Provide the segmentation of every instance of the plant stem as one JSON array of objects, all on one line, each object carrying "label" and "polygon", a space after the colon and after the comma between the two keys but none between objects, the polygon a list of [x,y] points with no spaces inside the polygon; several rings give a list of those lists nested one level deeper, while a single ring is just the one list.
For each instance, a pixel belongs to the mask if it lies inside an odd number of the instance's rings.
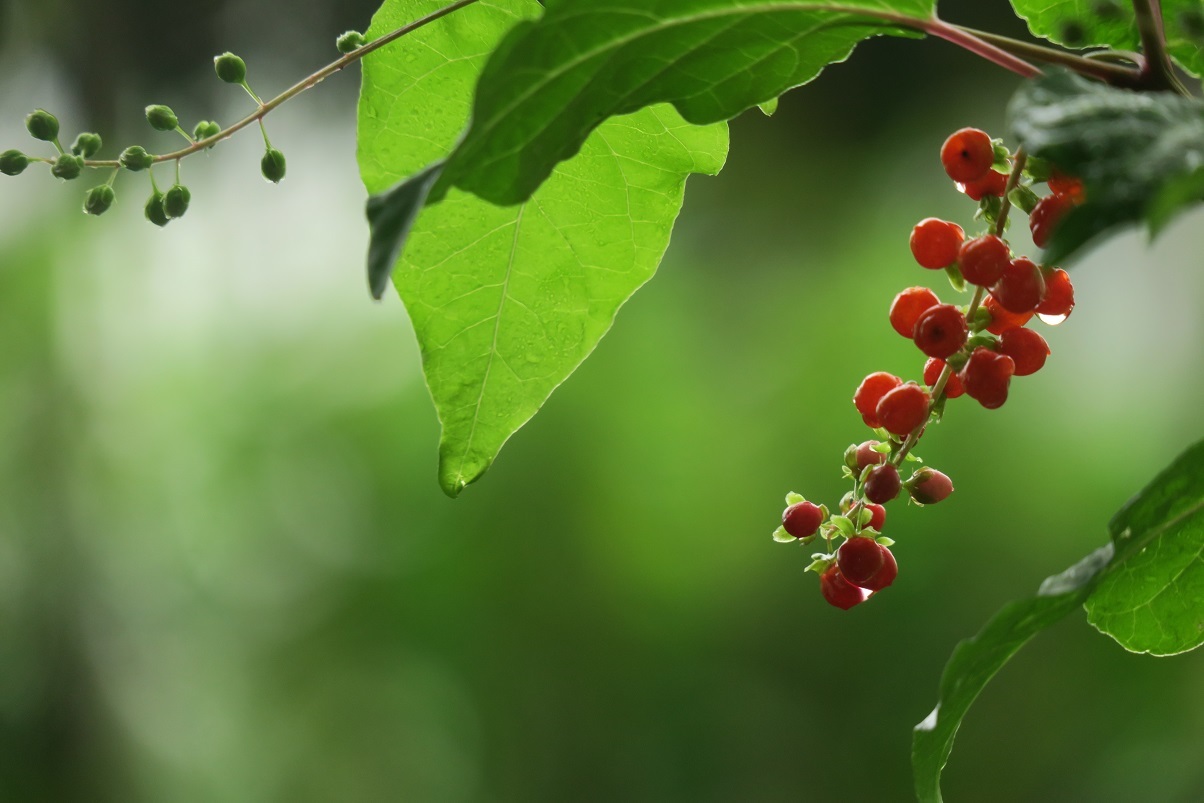
[{"label": "plant stem", "polygon": [[1064,66],[1080,74],[1099,79],[1116,86],[1136,86],[1140,83],[1141,75],[1139,67],[1132,67],[1096,60],[1108,52],[1102,51],[1088,57],[1049,47],[963,26],[955,26],[961,30],[1012,54],[1051,64]]},{"label": "plant stem", "polygon": [[1141,74],[1142,85],[1147,88],[1176,91],[1186,96],[1187,92],[1174,73],[1167,50],[1161,8],[1161,0],[1133,0],[1132,5],[1134,10],[1144,58]]},{"label": "plant stem", "polygon": [[927,33],[944,39],[988,60],[1025,78],[1033,78],[1041,74],[1040,69],[1005,49],[977,35],[977,33],[934,17],[917,27]]},{"label": "plant stem", "polygon": [[[153,163],[181,159],[209,147],[260,120],[277,107],[380,48],[451,13],[474,3],[479,0],[456,0],[448,5],[386,34],[345,55],[303,79],[270,100],[263,103],[256,111],[214,135],[197,141],[185,148],[172,152],[154,156]],[[118,167],[118,160],[93,160],[84,162],[87,167]]]}]

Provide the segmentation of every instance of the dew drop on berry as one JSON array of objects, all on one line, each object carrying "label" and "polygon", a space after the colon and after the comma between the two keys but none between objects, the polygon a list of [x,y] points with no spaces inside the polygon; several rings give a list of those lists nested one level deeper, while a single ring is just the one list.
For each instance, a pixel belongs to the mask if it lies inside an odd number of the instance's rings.
[{"label": "dew drop on berry", "polygon": [[1068,318],[1068,315],[1050,315],[1039,313],[1035,316],[1048,326],[1056,326],[1062,323]]}]

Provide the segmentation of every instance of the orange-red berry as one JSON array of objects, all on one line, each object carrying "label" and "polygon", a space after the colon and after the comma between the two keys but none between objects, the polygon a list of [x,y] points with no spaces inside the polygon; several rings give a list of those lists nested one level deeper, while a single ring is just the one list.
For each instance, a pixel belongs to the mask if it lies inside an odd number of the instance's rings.
[{"label": "orange-red berry", "polygon": [[1037,265],[1026,257],[1020,257],[1011,261],[999,279],[991,288],[991,294],[1002,307],[1013,313],[1021,314],[1034,312],[1045,296],[1045,285],[1042,273]]},{"label": "orange-red berry", "polygon": [[964,279],[971,284],[988,287],[998,281],[1011,260],[1010,250],[1004,240],[993,234],[987,234],[965,241],[960,247],[958,261]]},{"label": "orange-red berry", "polygon": [[859,604],[869,597],[870,593],[863,589],[850,583],[841,573],[837,564],[833,562],[820,576],[820,586],[823,597],[833,606],[847,610]]},{"label": "orange-red berry", "polygon": [[896,467],[892,463],[887,463],[871,469],[864,485],[864,494],[867,501],[881,505],[897,497],[901,488],[901,481]]},{"label": "orange-red berry", "polygon": [[1055,169],[1051,174],[1048,180],[1048,186],[1052,194],[1069,196],[1076,203],[1082,202],[1084,196],[1083,184],[1080,179],[1068,176]]},{"label": "orange-red berry", "polygon": [[959,248],[964,239],[964,231],[957,224],[935,218],[927,218],[917,223],[913,229],[909,241],[910,249],[917,263],[927,269],[942,269],[956,262]]},{"label": "orange-red berry", "polygon": [[[930,388],[935,387],[941,373],[944,369],[946,364],[944,360],[933,357],[926,362],[923,371],[923,381]],[[951,372],[946,382],[945,389],[945,396],[950,399],[956,398],[964,394],[964,389],[958,372]]]},{"label": "orange-red berry", "polygon": [[968,325],[962,313],[954,305],[942,304],[926,310],[915,323],[914,342],[927,356],[945,359],[958,351],[965,345],[969,332]]},{"label": "orange-red berry", "polygon": [[1012,358],[1015,365],[1014,375],[1021,376],[1031,375],[1042,368],[1051,352],[1048,344],[1040,334],[1028,328],[1015,328],[1005,332],[1000,336],[999,352]]},{"label": "orange-red berry", "polygon": [[1074,200],[1070,195],[1053,194],[1040,199],[1030,214],[1029,223],[1033,241],[1039,248],[1044,248],[1065,214],[1074,206]]},{"label": "orange-red berry", "polygon": [[842,544],[837,551],[837,564],[843,577],[856,586],[868,580],[880,570],[885,560],[880,547],[874,539],[864,536],[854,536]]},{"label": "orange-red berry", "polygon": [[1045,298],[1037,308],[1036,312],[1043,315],[1054,316],[1069,316],[1074,306],[1074,288],[1066,271],[1059,268],[1044,272],[1046,294]]},{"label": "orange-red berry", "polygon": [[963,192],[974,201],[979,201],[987,195],[1001,197],[1005,194],[1008,176],[993,170],[988,170],[984,177],[974,181],[962,182]]},{"label": "orange-red berry", "polygon": [[961,377],[966,393],[988,409],[998,408],[1006,401],[1010,379],[1015,371],[1014,361],[1006,355],[1000,354],[979,346],[971,355],[961,372]]},{"label": "orange-red berry", "polygon": [[883,396],[877,405],[876,414],[881,426],[893,434],[901,436],[907,435],[926,420],[929,410],[930,397],[926,390],[910,381],[890,391]]},{"label": "orange-red berry", "polygon": [[809,501],[802,501],[789,506],[783,511],[782,525],[788,534],[796,538],[805,538],[815,534],[818,530],[824,519],[823,509]]},{"label": "orange-red berry", "polygon": [[858,445],[855,452],[855,458],[857,467],[859,471],[871,465],[877,465],[887,461],[887,454],[876,450],[874,447],[879,445],[879,441],[873,440],[868,440]]},{"label": "orange-red berry", "polygon": [[854,404],[867,426],[876,428],[882,425],[877,416],[877,409],[879,402],[888,392],[902,385],[902,380],[894,375],[884,372],[875,372],[865,377],[855,392],[853,399]]},{"label": "orange-red berry", "polygon": [[1025,325],[1033,316],[1033,312],[1019,314],[1013,313],[1002,307],[998,301],[991,295],[987,295],[983,302],[983,306],[991,315],[991,323],[986,327],[987,331],[1000,336],[1004,331]]},{"label": "orange-red berry", "polygon": [[983,131],[973,128],[963,128],[950,135],[943,144],[940,155],[942,164],[949,177],[956,182],[963,183],[978,181],[984,178],[994,162],[994,147],[989,136]]},{"label": "orange-red berry", "polygon": [[872,577],[860,584],[861,588],[871,592],[879,591],[891,585],[897,577],[898,571],[897,563],[889,548],[880,545],[883,555],[883,565]]},{"label": "orange-red berry", "polygon": [[917,286],[908,288],[897,294],[890,307],[889,316],[891,326],[901,335],[909,339],[913,338],[916,321],[922,313],[940,303],[938,296],[929,288]]}]

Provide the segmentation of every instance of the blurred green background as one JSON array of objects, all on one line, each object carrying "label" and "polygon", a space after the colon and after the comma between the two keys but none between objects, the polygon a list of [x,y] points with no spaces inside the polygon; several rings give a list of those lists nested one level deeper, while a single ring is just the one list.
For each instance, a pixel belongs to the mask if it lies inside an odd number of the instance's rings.
[{"label": "blurred green background", "polygon": [[[847,614],[823,604],[805,551],[770,541],[787,490],[836,503],[842,449],[866,434],[848,398],[872,369],[917,376],[921,360],[885,319],[894,292],[917,282],[952,292],[910,260],[909,227],[930,214],[972,225],[972,207],[945,180],[935,154],[947,133],[968,124],[1003,134],[1003,105],[1017,81],[939,41],[875,40],[785,100],[772,120],[753,113],[734,121],[731,161],[719,179],[695,179],[661,274],[634,298],[592,358],[510,442],[488,476],[453,503],[435,484],[436,424],[401,303],[370,303],[361,267],[367,237],[354,158],[355,75],[341,75],[268,119],[274,143],[289,155],[289,178],[277,189],[261,180],[254,132],[184,165],[194,202],[187,218],[161,231],[142,221],[140,179],[122,176],[117,209],[98,221],[79,214],[82,186],[59,186],[38,169],[0,183],[0,793],[3,801],[908,801],[910,728],[930,711],[949,651],[1000,607],[1104,542],[1107,517],[1201,432],[1204,214],[1185,216],[1150,250],[1138,235],[1116,238],[1073,266],[1079,305],[1067,325],[1043,331],[1055,352],[1043,373],[1016,381],[1008,405],[995,413],[961,401],[919,451],[954,479],[959,492],[938,508],[892,507],[888,527],[902,571],[890,592]],[[140,120],[147,102],[169,102],[187,121],[241,117],[247,101],[211,77],[210,56],[228,48],[247,56],[257,90],[270,94],[332,58],[334,34],[366,25],[373,3],[232,1],[204,4],[14,0],[0,4],[0,148],[28,146],[21,118],[38,105],[59,113],[66,133],[99,128],[108,142],[164,146]],[[1160,661],[1127,654],[1076,616],[1028,646],[993,682],[965,723],[945,781],[949,801],[1198,801],[1204,798],[1204,653]],[[1009,33],[1023,31],[1002,1],[946,0],[944,17]]]}]

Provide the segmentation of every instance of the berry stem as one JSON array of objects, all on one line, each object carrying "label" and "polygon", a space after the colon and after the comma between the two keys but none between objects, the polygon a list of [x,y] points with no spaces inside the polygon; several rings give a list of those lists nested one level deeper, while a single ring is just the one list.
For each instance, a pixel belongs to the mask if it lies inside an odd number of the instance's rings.
[{"label": "berry stem", "polygon": [[1100,59],[1129,58],[1137,54],[1127,54],[1114,51],[1098,51],[1086,57],[1053,48],[963,26],[954,26],[973,36],[1017,56],[1066,67],[1082,75],[1099,79],[1111,85],[1126,87],[1137,87],[1141,81],[1140,65],[1145,61],[1139,57],[1136,67],[1113,63]]},{"label": "berry stem", "polygon": [[[279,106],[361,59],[370,53],[457,10],[473,4],[479,0],[456,0],[448,5],[386,34],[329,64],[296,83],[275,97],[261,104],[256,111],[212,136],[197,141],[185,148],[168,153],[153,156],[154,163],[181,159],[203,150],[231,136],[240,130],[258,121]],[[87,160],[85,166],[96,168],[120,167],[118,160]]]},{"label": "berry stem", "polygon": [[1172,67],[1166,45],[1161,6],[1161,0],[1133,0],[1132,4],[1141,41],[1144,60],[1140,74],[1141,83],[1143,87],[1160,90],[1172,90],[1184,95],[1188,93],[1176,76]]}]

